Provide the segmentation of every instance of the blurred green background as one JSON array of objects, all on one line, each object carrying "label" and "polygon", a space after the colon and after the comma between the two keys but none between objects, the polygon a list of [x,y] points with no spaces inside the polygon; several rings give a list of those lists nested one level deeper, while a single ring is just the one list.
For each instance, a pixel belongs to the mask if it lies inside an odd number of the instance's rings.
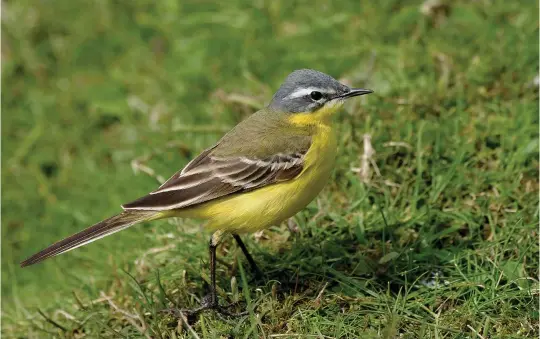
[{"label": "blurred green background", "polygon": [[[537,336],[538,260],[538,3],[534,1],[241,1],[116,1],[2,1],[2,334],[8,337],[157,337],[190,336],[154,312],[159,306],[158,269],[166,291],[178,299],[196,306],[196,300],[181,293],[204,294],[201,272],[205,272],[207,234],[193,221],[143,224],[34,267],[19,269],[19,261],[57,240],[118,212],[120,204],[136,198],[157,187],[156,175],[166,179],[235,124],[265,104],[288,73],[297,68],[314,68],[359,87],[374,89],[375,94],[351,104],[336,120],[341,135],[339,161],[332,181],[318,199],[296,217],[297,234],[283,225],[247,241],[270,276],[241,290],[268,312],[262,318],[252,315],[230,324],[208,313],[191,325],[203,337],[265,337],[277,333],[346,337],[455,337],[462,333],[504,338]],[[223,264],[220,285],[230,296],[229,279],[238,274],[234,245],[226,243],[220,254],[232,267]],[[374,151],[370,175],[364,178],[354,170],[362,165],[363,135],[369,133]],[[140,329],[103,299],[87,306],[104,295],[142,318]],[[276,294],[272,282],[280,283]]]}]

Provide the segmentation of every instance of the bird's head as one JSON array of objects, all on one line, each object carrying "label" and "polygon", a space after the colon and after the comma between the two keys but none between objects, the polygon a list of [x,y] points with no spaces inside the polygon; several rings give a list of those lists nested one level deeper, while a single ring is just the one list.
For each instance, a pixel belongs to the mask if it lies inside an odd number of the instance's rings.
[{"label": "bird's head", "polygon": [[326,119],[334,113],[341,107],[345,100],[357,96],[372,93],[371,90],[356,88],[350,88],[328,75],[311,69],[301,69],[290,73],[273,97],[269,105],[272,110],[290,114],[290,118],[295,121],[309,123],[309,121],[316,121]]}]

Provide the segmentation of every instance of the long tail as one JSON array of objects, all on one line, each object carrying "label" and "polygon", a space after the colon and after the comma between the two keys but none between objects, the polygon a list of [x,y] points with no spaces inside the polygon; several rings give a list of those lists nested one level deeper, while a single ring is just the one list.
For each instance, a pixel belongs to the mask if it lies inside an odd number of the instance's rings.
[{"label": "long tail", "polygon": [[161,213],[154,211],[125,211],[117,215],[104,220],[82,231],[60,241],[33,255],[21,263],[21,268],[38,263],[46,259],[66,252],[94,241],[127,228],[141,222],[149,220],[153,220],[161,218]]}]

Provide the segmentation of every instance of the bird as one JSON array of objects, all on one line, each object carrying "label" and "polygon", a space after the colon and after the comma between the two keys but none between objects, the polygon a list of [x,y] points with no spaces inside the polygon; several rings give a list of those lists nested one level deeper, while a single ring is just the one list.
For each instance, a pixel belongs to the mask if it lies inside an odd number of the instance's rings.
[{"label": "bird", "polygon": [[133,201],[122,205],[122,212],[55,243],[21,262],[22,268],[74,249],[142,222],[172,217],[202,219],[206,221],[205,229],[210,230],[212,234],[209,241],[210,291],[196,312],[208,309],[220,310],[216,289],[216,248],[227,235],[231,235],[238,244],[252,268],[260,272],[255,262],[241,239],[239,235],[259,231],[288,219],[309,204],[321,191],[330,177],[335,164],[337,148],[336,129],[333,118],[347,99],[372,93],[372,90],[350,87],[324,73],[310,69],[298,69],[289,74],[276,92],[267,106],[247,117],[228,132],[214,145],[202,152],[155,190]]}]

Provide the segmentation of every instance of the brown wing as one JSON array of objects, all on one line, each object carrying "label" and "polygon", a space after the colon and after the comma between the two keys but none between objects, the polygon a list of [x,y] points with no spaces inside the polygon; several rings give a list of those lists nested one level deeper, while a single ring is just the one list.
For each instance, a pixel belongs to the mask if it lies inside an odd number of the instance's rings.
[{"label": "brown wing", "polygon": [[261,158],[241,156],[226,157],[212,156],[210,148],[190,163],[180,172],[176,174],[155,191],[144,197],[122,206],[126,210],[148,210],[161,211],[182,208],[195,205],[228,195],[238,193],[263,187],[275,183],[292,179],[302,172],[306,150],[289,154],[279,153],[269,157]]}]

